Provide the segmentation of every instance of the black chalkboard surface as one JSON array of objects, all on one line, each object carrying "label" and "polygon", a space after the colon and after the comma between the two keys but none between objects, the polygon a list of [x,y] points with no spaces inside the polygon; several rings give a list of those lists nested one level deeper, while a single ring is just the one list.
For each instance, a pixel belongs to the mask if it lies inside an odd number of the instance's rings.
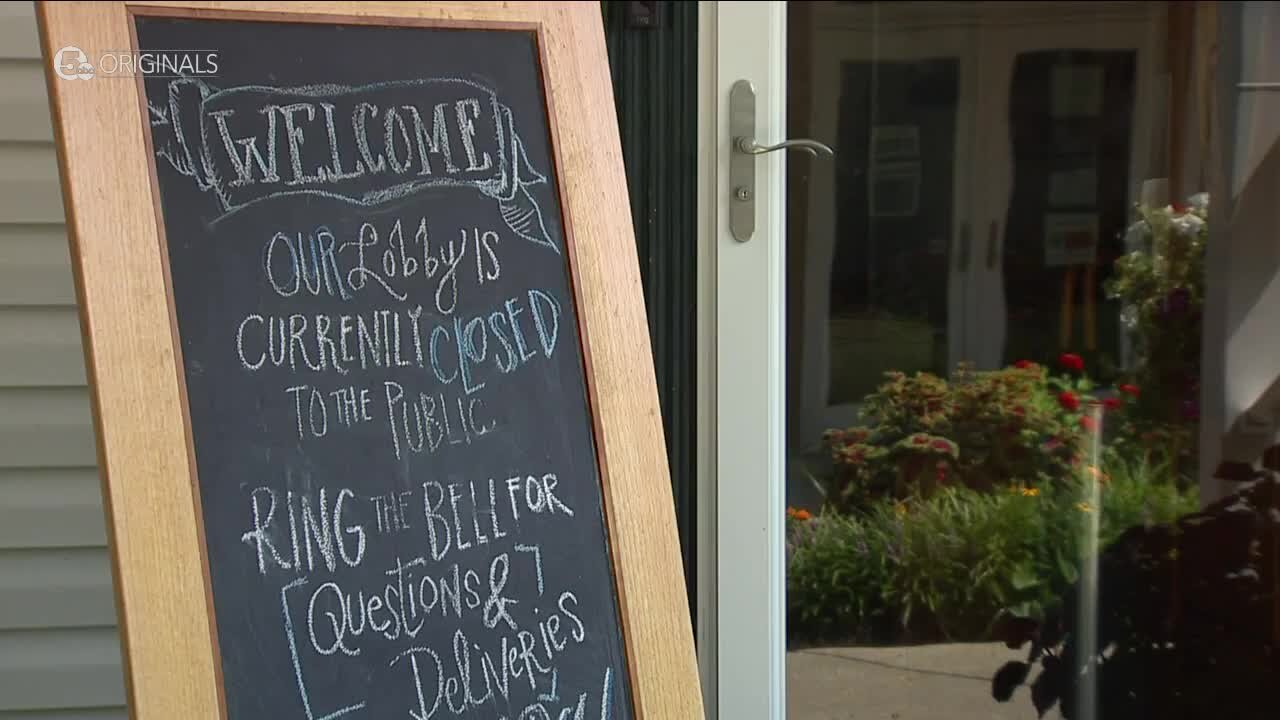
[{"label": "black chalkboard surface", "polygon": [[174,312],[182,359],[226,709],[229,720],[367,718],[630,718],[632,710],[566,243],[534,36],[523,32],[136,18],[139,50],[199,49],[217,53],[216,73],[145,80]]}]

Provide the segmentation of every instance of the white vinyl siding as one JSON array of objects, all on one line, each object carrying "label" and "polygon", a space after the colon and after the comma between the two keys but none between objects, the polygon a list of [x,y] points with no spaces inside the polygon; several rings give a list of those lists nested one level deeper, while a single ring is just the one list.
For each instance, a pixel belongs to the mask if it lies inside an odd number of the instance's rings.
[{"label": "white vinyl siding", "polygon": [[121,660],[90,409],[48,105],[33,8],[31,2],[0,2],[0,720],[123,720],[126,716]]}]

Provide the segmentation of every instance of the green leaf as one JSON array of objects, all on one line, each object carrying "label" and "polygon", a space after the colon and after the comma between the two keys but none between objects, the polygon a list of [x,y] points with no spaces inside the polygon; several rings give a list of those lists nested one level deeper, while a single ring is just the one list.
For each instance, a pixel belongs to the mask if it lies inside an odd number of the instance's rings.
[{"label": "green leaf", "polygon": [[1010,584],[1017,591],[1025,591],[1036,587],[1041,584],[1041,580],[1032,569],[1025,566],[1018,566],[1009,578]]},{"label": "green leaf", "polygon": [[1079,571],[1074,561],[1067,559],[1060,553],[1055,553],[1054,555],[1057,562],[1058,570],[1066,584],[1075,584],[1079,578]]}]

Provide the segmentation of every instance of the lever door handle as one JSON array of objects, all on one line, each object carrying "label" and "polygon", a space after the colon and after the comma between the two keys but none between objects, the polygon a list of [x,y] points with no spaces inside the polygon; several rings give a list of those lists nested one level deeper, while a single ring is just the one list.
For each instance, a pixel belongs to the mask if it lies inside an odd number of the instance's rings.
[{"label": "lever door handle", "polygon": [[735,139],[734,148],[739,152],[751,155],[758,155],[782,149],[798,149],[807,152],[816,157],[822,152],[829,156],[834,156],[834,150],[829,146],[819,141],[810,139],[791,139],[772,145],[761,145],[755,139],[741,135]]},{"label": "lever door handle", "polygon": [[833,157],[835,153],[831,147],[816,140],[802,138],[785,140],[774,145],[764,145],[756,141],[756,93],[751,83],[744,79],[734,83],[729,94],[729,137],[731,141],[729,151],[729,224],[733,237],[739,242],[746,242],[753,237],[756,227],[756,167],[758,155],[784,149],[799,149],[817,157],[820,152]]}]

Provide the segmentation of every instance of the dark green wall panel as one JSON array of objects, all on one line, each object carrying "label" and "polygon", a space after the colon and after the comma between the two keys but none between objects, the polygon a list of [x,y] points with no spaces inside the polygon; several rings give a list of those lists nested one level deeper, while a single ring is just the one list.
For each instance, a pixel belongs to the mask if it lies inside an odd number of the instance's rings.
[{"label": "dark green wall panel", "polygon": [[697,2],[648,2],[657,12],[655,26],[637,27],[629,21],[627,2],[604,2],[603,13],[617,109],[655,363],[691,608],[695,608],[696,388],[696,236]]}]

